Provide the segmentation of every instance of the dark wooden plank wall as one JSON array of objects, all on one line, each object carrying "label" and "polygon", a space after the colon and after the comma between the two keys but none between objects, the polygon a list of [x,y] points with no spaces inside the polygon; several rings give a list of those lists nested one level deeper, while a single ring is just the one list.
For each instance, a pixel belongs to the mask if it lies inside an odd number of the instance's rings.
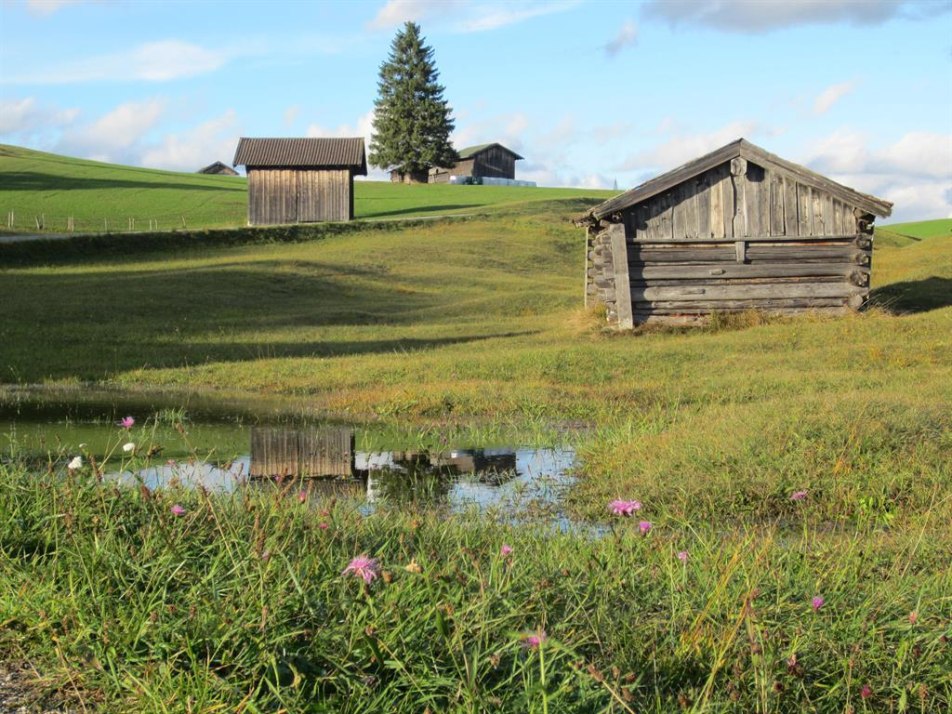
[{"label": "dark wooden plank wall", "polygon": [[341,428],[294,430],[256,426],[251,433],[251,477],[300,477],[351,476],[353,472],[355,436],[353,429]]},{"label": "dark wooden plank wall", "polygon": [[499,147],[490,147],[474,157],[476,162],[473,175],[478,176],[513,179],[515,178],[515,160],[511,153]]},{"label": "dark wooden plank wall", "polygon": [[830,194],[739,159],[726,163],[630,209],[624,215],[631,310],[623,309],[624,292],[618,284],[626,274],[618,267],[618,248],[612,249],[612,227],[605,222],[590,231],[586,267],[586,304],[596,300],[606,305],[610,322],[624,328],[628,314],[633,322],[693,323],[705,320],[713,310],[727,312],[756,309],[785,314],[811,310],[838,315],[863,306],[869,294],[872,243],[865,224],[861,226],[852,207]]},{"label": "dark wooden plank wall", "polygon": [[335,221],[349,221],[353,216],[352,174],[349,169],[271,169],[249,168],[249,222],[252,226],[302,222]]}]

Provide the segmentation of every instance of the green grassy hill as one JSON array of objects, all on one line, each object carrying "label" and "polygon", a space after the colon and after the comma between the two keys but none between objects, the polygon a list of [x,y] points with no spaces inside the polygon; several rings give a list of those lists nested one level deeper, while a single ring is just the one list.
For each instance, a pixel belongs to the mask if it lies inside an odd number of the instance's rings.
[{"label": "green grassy hill", "polygon": [[[0,232],[67,232],[71,223],[75,232],[105,232],[216,228],[245,226],[247,213],[247,181],[242,177],[212,176],[121,166],[61,156],[0,144]],[[581,189],[507,187],[497,186],[405,185],[359,180],[355,184],[355,211],[357,219],[386,219],[435,215],[455,215],[523,205],[530,202],[579,197],[607,198],[616,192]]]},{"label": "green grassy hill", "polygon": [[952,238],[952,219],[947,218],[914,222],[900,223],[881,226],[877,226],[875,233],[877,246],[889,246],[900,247],[931,238]]}]

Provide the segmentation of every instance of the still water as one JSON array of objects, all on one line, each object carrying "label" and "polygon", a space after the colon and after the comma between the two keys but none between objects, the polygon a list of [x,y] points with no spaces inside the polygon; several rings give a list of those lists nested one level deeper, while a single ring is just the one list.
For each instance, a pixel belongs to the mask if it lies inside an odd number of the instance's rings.
[{"label": "still water", "polygon": [[[150,488],[180,487],[229,492],[242,488],[274,487],[272,480],[251,479],[250,426],[238,420],[200,421],[173,413],[145,418],[126,429],[116,411],[94,414],[73,412],[66,418],[52,419],[50,414],[25,413],[22,409],[16,414],[0,413],[0,459],[28,457],[39,467],[51,465],[64,471],[69,461],[80,455],[87,467],[90,457],[102,466],[105,479],[132,485],[143,484]],[[362,500],[368,509],[382,503],[442,507],[454,513],[471,509],[498,510],[511,515],[538,513],[561,520],[561,500],[574,479],[575,455],[571,448],[475,447],[468,444],[460,448],[426,449],[354,451],[352,478],[302,479],[294,482],[292,489],[324,494],[345,495]]]}]

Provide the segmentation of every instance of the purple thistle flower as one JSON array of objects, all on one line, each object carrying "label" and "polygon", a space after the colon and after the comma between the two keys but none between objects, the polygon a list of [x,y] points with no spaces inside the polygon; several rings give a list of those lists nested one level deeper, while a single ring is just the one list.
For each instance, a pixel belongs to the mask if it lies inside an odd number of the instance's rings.
[{"label": "purple thistle flower", "polygon": [[687,551],[681,551],[677,553],[677,557],[682,563],[686,563],[689,557],[689,555]]},{"label": "purple thistle flower", "polygon": [[352,559],[348,566],[342,571],[341,576],[350,573],[355,577],[360,577],[368,584],[378,577],[379,571],[379,567],[377,561],[365,555],[361,555]]},{"label": "purple thistle flower", "polygon": [[648,521],[641,521],[639,524],[639,529],[642,534],[645,535],[652,529],[652,523]]},{"label": "purple thistle flower", "polygon": [[613,515],[625,516],[626,517],[631,515],[642,508],[642,504],[636,500],[625,500],[617,499],[610,502],[608,508]]},{"label": "purple thistle flower", "polygon": [[170,509],[173,516],[180,517],[186,513],[186,509],[179,504],[175,504]]},{"label": "purple thistle flower", "polygon": [[135,419],[131,416],[127,416],[120,419],[119,425],[123,428],[128,430],[132,428],[135,423]]},{"label": "purple thistle flower", "polygon": [[824,598],[821,596],[814,596],[811,602],[814,613],[824,606],[825,602]]},{"label": "purple thistle flower", "polygon": [[521,642],[523,648],[528,649],[537,649],[547,640],[547,636],[543,628],[536,633],[531,633],[523,636]]},{"label": "purple thistle flower", "polygon": [[503,544],[500,549],[500,553],[503,557],[507,557],[512,554],[514,549],[511,545],[507,544]]},{"label": "purple thistle flower", "polygon": [[792,493],[789,500],[796,501],[801,501],[806,499],[807,495],[807,490],[799,490]]}]

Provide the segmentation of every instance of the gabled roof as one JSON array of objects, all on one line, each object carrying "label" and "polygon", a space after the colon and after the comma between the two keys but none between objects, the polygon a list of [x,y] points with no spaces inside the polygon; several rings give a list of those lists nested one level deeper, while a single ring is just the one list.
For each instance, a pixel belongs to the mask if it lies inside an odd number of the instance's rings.
[{"label": "gabled roof", "polygon": [[833,181],[800,165],[787,161],[741,138],[697,159],[656,177],[630,190],[592,208],[580,218],[580,222],[592,219],[597,220],[616,212],[621,211],[664,192],[702,173],[739,157],[764,168],[789,176],[799,182],[830,193],[844,202],[881,217],[888,217],[891,213],[893,204],[877,197],[862,193]]},{"label": "gabled roof", "polygon": [[367,175],[367,168],[363,138],[252,138],[242,137],[239,142],[233,164],[251,167],[339,168],[351,168],[359,175]]},{"label": "gabled roof", "polygon": [[523,158],[515,152],[496,142],[472,146],[461,149],[457,152],[461,160],[462,159],[468,159],[492,147],[498,147],[507,152],[513,155],[514,159],[518,160],[522,160]]},{"label": "gabled roof", "polygon": [[238,175],[238,173],[234,169],[220,161],[217,161],[199,170],[197,173],[202,174],[209,174]]}]

